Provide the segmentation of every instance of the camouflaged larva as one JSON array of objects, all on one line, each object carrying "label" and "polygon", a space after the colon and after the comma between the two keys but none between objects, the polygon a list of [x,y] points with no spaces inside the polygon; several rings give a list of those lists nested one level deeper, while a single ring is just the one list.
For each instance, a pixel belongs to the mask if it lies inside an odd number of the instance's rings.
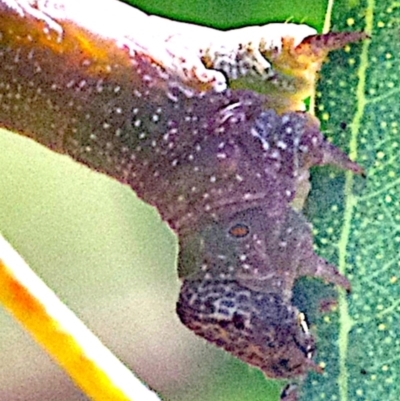
[{"label": "camouflaged larva", "polygon": [[[51,9],[55,2],[46,1],[46,15],[38,20],[39,9],[33,17],[20,1],[0,1],[0,67],[1,125],[28,136],[58,152],[67,154],[91,168],[111,176],[128,185],[144,200],[157,207],[161,215],[178,234],[180,245],[178,267],[183,283],[177,307],[178,316],[190,329],[248,363],[258,367],[269,377],[290,378],[304,374],[310,369],[318,369],[313,361],[314,341],[302,315],[291,303],[292,287],[297,278],[306,274],[349,289],[349,283],[334,267],[314,253],[310,227],[303,215],[291,207],[299,184],[312,166],[331,164],[359,173],[361,169],[342,152],[324,139],[317,120],[306,112],[282,111],[275,94],[263,95],[243,90],[199,91],[201,84],[199,76],[188,83],[174,69],[174,58],[169,66],[158,57],[165,49],[153,40],[154,54],[135,43],[135,37],[123,36],[122,46],[113,36],[101,36],[63,17],[64,9]],[[316,56],[334,47],[334,33],[304,39],[299,46],[289,45],[274,53],[281,68],[289,63],[291,71],[302,71],[303,67],[290,64],[298,62],[295,49],[299,47],[300,59],[309,51]],[[15,4],[31,18],[21,18],[21,14],[9,10],[9,4]],[[346,35],[338,34],[340,44],[346,43]],[[221,72],[211,70],[216,77]],[[349,41],[358,37],[350,34]],[[77,13],[77,21],[84,17]],[[210,62],[203,52],[205,62]]]}]

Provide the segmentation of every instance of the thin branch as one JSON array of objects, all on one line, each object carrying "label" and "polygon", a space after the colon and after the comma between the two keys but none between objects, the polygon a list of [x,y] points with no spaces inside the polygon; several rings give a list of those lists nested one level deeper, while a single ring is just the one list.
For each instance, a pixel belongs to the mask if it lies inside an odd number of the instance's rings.
[{"label": "thin branch", "polygon": [[4,307],[32,336],[70,376],[75,383],[94,401],[160,401],[159,397],[135,377],[130,370],[119,361],[101,342],[57,297],[54,293],[30,268],[22,258],[0,234],[0,302]]}]

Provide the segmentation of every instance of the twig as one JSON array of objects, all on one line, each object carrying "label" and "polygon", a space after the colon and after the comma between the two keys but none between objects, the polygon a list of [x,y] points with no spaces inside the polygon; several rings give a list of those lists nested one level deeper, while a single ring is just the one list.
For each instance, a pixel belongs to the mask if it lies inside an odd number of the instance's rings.
[{"label": "twig", "polygon": [[63,368],[77,385],[94,401],[160,401],[159,397],[136,378],[101,342],[57,297],[54,293],[30,268],[22,258],[0,234],[0,302],[8,311]]}]

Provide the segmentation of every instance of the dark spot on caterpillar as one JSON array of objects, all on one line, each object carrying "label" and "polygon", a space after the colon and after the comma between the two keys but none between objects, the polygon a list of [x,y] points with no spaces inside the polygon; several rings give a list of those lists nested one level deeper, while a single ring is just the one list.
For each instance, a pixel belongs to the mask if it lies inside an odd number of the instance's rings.
[{"label": "dark spot on caterpillar", "polygon": [[344,121],[343,120],[340,124],[340,128],[343,130],[345,130],[347,127],[347,123]]},{"label": "dark spot on caterpillar", "polygon": [[236,224],[230,228],[229,233],[232,237],[237,238],[242,238],[246,237],[249,233],[250,231],[248,226],[244,224],[239,223],[237,224]]},{"label": "dark spot on caterpillar", "polygon": [[245,320],[244,316],[241,315],[237,313],[236,312],[233,316],[232,322],[236,329],[241,330],[243,330],[245,327]]}]

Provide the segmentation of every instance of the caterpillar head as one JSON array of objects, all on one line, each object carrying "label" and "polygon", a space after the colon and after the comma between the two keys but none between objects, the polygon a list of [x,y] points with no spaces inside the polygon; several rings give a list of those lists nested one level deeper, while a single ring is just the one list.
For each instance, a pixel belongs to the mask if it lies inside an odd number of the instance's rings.
[{"label": "caterpillar head", "polygon": [[180,240],[179,266],[181,275],[185,276],[177,308],[178,314],[183,323],[199,335],[221,347],[249,364],[259,367],[268,377],[287,378],[305,374],[309,369],[317,369],[312,359],[314,352],[314,341],[297,309],[291,303],[292,287],[297,278],[304,275],[315,276],[349,289],[349,284],[346,278],[338,273],[336,268],[314,253],[310,228],[303,215],[288,206],[283,221],[272,219],[264,208],[258,207],[219,217],[220,221],[211,221]]},{"label": "caterpillar head", "polygon": [[229,352],[249,364],[260,368],[267,376],[277,378],[290,378],[306,374],[309,369],[320,370],[312,359],[315,351],[314,340],[309,331],[302,315],[289,302],[285,302],[281,295],[273,292],[260,292],[251,290],[233,280],[216,278],[211,275],[206,275],[205,279],[189,280],[184,281],[177,306],[177,312],[183,323],[197,334]]}]

